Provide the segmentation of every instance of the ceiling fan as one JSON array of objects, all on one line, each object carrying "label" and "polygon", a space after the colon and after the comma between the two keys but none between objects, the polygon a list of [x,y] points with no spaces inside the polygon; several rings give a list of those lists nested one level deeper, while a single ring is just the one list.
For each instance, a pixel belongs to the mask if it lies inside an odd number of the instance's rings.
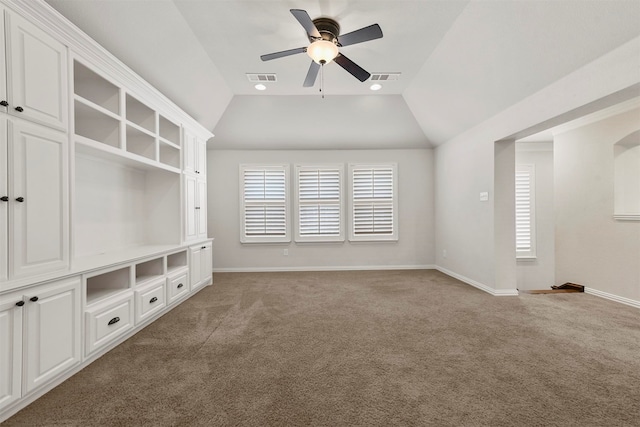
[{"label": "ceiling fan", "polygon": [[382,30],[377,23],[340,36],[340,26],[335,20],[323,17],[312,20],[305,10],[297,9],[289,10],[306,31],[310,42],[309,46],[272,53],[261,56],[262,62],[305,52],[311,57],[312,61],[303,85],[305,87],[312,87],[315,83],[320,68],[325,64],[334,61],[352,75],[362,82],[369,78],[370,74],[340,52],[339,48],[376,39],[383,37]]}]

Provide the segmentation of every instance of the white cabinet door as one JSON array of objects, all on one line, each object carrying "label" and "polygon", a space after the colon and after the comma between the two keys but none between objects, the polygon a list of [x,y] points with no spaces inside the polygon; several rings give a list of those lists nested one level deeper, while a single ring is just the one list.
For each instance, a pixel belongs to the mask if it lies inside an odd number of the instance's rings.
[{"label": "white cabinet door", "polygon": [[24,347],[25,361],[25,393],[30,391],[52,379],[81,361],[81,317],[80,278],[74,278],[34,288],[25,295]]},{"label": "white cabinet door", "polygon": [[212,274],[212,244],[208,242],[205,246],[204,244],[201,253],[201,276],[202,284],[207,284],[211,282]]},{"label": "white cabinet door", "polygon": [[67,129],[68,121],[67,90],[67,54],[66,47],[25,19],[15,14],[5,12],[7,45],[7,77],[8,113],[60,129]]},{"label": "white cabinet door", "polygon": [[184,175],[185,183],[185,240],[192,240],[198,237],[198,230],[197,223],[199,216],[198,217],[197,200],[197,180],[194,176]]},{"label": "white cabinet door", "polygon": [[198,166],[197,163],[197,143],[195,135],[186,129],[184,130],[183,147],[183,163],[183,171],[190,174],[195,174]]},{"label": "white cabinet door", "polygon": [[21,397],[22,342],[22,315],[23,309],[15,304],[19,302],[23,303],[21,294],[12,294],[0,296],[0,411],[5,407]]},{"label": "white cabinet door", "polygon": [[196,181],[197,198],[196,199],[196,218],[197,216],[196,224],[197,234],[198,238],[205,239],[207,236],[207,183],[205,179],[199,177]]},{"label": "white cabinet door", "polygon": [[7,81],[6,68],[5,29],[4,22],[6,11],[3,7],[0,6],[0,112],[7,112],[7,108],[8,102],[6,86]]},{"label": "white cabinet door", "polygon": [[8,164],[7,123],[6,119],[0,118],[0,207],[0,281],[7,279],[8,275],[8,218],[9,206],[8,177],[7,172]]},{"label": "white cabinet door", "polygon": [[193,290],[197,288],[200,284],[202,280],[202,245],[198,245],[189,248],[190,267],[190,272],[189,270],[191,289]]},{"label": "white cabinet door", "polygon": [[61,133],[41,126],[21,121],[9,123],[9,144],[12,154],[9,171],[9,276],[15,278],[65,268],[68,264],[68,174],[67,136]]},{"label": "white cabinet door", "polygon": [[197,153],[196,152],[197,160],[197,166],[196,173],[201,177],[205,177],[206,175],[207,158],[206,141],[196,137],[196,141]]}]

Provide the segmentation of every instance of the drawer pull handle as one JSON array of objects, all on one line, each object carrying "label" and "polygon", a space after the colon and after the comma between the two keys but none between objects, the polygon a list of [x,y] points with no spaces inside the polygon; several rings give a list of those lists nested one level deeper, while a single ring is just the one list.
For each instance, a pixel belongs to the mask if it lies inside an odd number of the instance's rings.
[{"label": "drawer pull handle", "polygon": [[108,325],[112,325],[120,321],[120,318],[119,317],[115,317],[111,319],[108,323]]},{"label": "drawer pull handle", "polygon": [[23,301],[17,301],[15,305],[19,307],[21,307],[26,303]]},{"label": "drawer pull handle", "polygon": [[15,110],[19,112],[23,112],[24,110],[21,106],[17,106],[16,108],[15,106]]},{"label": "drawer pull handle", "polygon": [[32,298],[31,296],[30,301],[34,302],[38,301],[39,298],[36,296],[33,297]]},{"label": "drawer pull handle", "polygon": [[177,285],[178,290],[179,289],[183,287],[184,285],[181,283]]},{"label": "drawer pull handle", "polygon": [[151,303],[155,303],[158,299],[157,297],[152,297],[154,298],[151,298],[149,302]]},{"label": "drawer pull handle", "polygon": [[1,102],[0,100],[0,105],[2,106],[6,106],[5,107],[9,105],[9,104],[6,100],[2,100]]}]

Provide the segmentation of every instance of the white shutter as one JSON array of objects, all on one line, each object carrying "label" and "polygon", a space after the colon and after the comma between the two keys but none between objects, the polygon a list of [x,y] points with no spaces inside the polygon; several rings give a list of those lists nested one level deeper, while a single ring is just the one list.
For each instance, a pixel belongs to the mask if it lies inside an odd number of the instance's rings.
[{"label": "white shutter", "polygon": [[351,177],[352,219],[350,240],[397,240],[397,208],[396,175],[397,166],[393,164],[368,166],[362,165],[350,165]]},{"label": "white shutter", "polygon": [[534,165],[516,164],[515,189],[515,210],[516,232],[516,256],[523,258],[536,257],[535,248],[535,175]]},{"label": "white shutter", "polygon": [[343,234],[341,189],[342,183],[343,165],[325,166],[299,165],[296,168],[296,209],[298,224],[296,232],[296,241],[340,241],[344,240]]},{"label": "white shutter", "polygon": [[279,166],[241,166],[241,205],[242,219],[241,242],[277,242],[288,241],[287,212],[287,165]]}]

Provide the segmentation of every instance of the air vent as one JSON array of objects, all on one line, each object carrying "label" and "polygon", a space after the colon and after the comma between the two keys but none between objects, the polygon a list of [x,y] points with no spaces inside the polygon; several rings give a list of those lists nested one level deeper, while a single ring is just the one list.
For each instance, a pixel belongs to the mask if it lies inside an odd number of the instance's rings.
[{"label": "air vent", "polygon": [[399,80],[399,77],[401,73],[397,72],[393,73],[372,73],[370,80],[373,81],[392,81]]},{"label": "air vent", "polygon": [[249,81],[252,82],[275,82],[277,81],[276,74],[265,74],[247,73],[246,75]]}]

